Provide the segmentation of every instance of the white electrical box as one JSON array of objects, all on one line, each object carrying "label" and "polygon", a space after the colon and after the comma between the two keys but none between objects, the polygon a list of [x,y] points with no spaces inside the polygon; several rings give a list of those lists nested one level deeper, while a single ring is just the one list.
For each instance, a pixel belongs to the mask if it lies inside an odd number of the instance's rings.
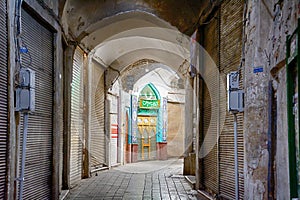
[{"label": "white electrical box", "polygon": [[22,68],[20,69],[19,78],[19,85],[17,89],[16,90],[16,111],[27,112],[31,112],[35,110],[35,72],[32,70],[28,68]]},{"label": "white electrical box", "polygon": [[230,90],[235,90],[239,89],[239,73],[235,71],[231,72],[227,75],[227,89]]},{"label": "white electrical box", "polygon": [[227,76],[227,92],[228,90],[227,99],[228,111],[237,113],[238,112],[243,112],[244,110],[244,91],[239,89],[239,74],[236,72],[230,72]]}]

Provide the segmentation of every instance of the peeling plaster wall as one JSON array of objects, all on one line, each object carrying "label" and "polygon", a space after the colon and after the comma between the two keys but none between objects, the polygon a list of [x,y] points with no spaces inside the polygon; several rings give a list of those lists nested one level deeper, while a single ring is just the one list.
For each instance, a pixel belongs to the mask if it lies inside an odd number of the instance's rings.
[{"label": "peeling plaster wall", "polygon": [[[268,67],[268,63],[264,53],[264,51],[267,47],[268,30],[271,28],[271,18],[265,10],[264,5],[259,1],[249,1],[248,8],[246,30],[245,58],[245,116],[244,126],[245,142],[245,199],[267,199],[267,186],[268,164],[267,138],[268,124],[268,113],[267,109],[268,97],[268,82],[269,78]],[[260,66],[263,67],[263,73],[253,73],[253,69]]]},{"label": "peeling plaster wall", "polygon": [[272,27],[269,31],[269,39],[268,37],[269,42],[268,51],[272,56],[270,61],[273,68],[277,64],[282,60],[285,59],[286,53],[286,36],[292,33],[296,29],[297,25],[297,20],[299,16],[300,2],[299,0],[294,0],[292,1],[278,1],[280,3],[275,4],[277,1],[273,1],[273,4],[268,8],[272,11],[273,18],[272,22]]},{"label": "peeling plaster wall", "polygon": [[[267,1],[249,0],[247,6],[245,36],[245,118],[244,126],[245,142],[245,195],[244,199],[268,199],[268,171],[269,153],[267,148],[268,118],[268,84],[269,80],[273,80],[273,85],[277,102],[277,134],[275,163],[275,197],[278,199],[289,199],[288,154],[288,142],[286,104],[286,73],[284,63],[286,48],[285,42],[287,34],[291,33],[295,30],[297,23],[299,1],[279,1],[275,0],[271,1]],[[252,71],[257,67],[262,67],[264,72],[258,73]],[[270,71],[276,71],[272,73],[272,77]]]},{"label": "peeling plaster wall", "polygon": [[[276,163],[276,172],[275,191],[277,199],[289,199],[289,180],[288,173],[289,175],[288,154],[287,110],[286,99],[287,98],[286,89],[286,71],[285,67],[278,71],[275,75],[275,79],[273,82],[274,88],[276,92],[277,104],[277,148],[275,157]],[[285,62],[286,52],[286,35],[290,34],[294,31],[297,26],[297,19],[299,16],[299,1],[296,0],[292,1],[283,1],[280,3],[275,5],[275,1],[270,9],[273,10],[273,15],[272,28],[269,32],[269,40],[268,51],[270,58],[271,70],[275,68],[281,62]]]}]

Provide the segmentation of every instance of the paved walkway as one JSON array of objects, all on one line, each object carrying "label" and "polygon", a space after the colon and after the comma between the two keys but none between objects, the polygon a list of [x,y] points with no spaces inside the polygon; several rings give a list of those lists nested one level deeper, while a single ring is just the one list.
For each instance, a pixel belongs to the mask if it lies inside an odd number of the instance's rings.
[{"label": "paved walkway", "polygon": [[166,200],[184,200],[188,199],[195,200],[200,198],[196,193],[182,175],[183,159],[173,159],[165,161],[146,161],[137,163],[127,164],[123,166],[116,167],[110,170],[98,172],[97,176],[82,180],[78,186],[71,190],[67,199],[82,200],[118,199],[133,200],[152,199],[157,200],[161,199]]}]

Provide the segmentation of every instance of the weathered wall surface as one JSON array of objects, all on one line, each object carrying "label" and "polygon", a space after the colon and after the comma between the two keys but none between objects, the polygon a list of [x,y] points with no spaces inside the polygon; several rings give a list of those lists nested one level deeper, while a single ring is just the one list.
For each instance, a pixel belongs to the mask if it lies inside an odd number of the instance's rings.
[{"label": "weathered wall surface", "polygon": [[58,0],[42,0],[44,1],[39,1],[39,2],[45,9],[49,9],[53,11],[57,16],[58,14],[58,8],[59,10],[58,6],[59,4]]},{"label": "weathered wall surface", "polygon": [[[245,143],[245,199],[267,199],[268,193],[268,171],[269,153],[267,148],[268,118],[268,84],[269,80],[273,80],[273,86],[276,92],[277,106],[277,145],[275,159],[276,163],[275,170],[275,179],[281,181],[275,181],[275,190],[277,199],[289,199],[288,161],[287,130],[286,101],[286,74],[284,65],[285,53],[285,45],[286,35],[291,33],[296,28],[298,13],[297,15],[298,1],[257,1],[253,0],[248,2],[247,8],[245,34],[245,121],[244,125]],[[263,72],[254,73],[253,71],[259,67]]]},{"label": "weathered wall surface", "polygon": [[273,17],[272,28],[269,32],[269,38],[268,51],[270,58],[270,63],[271,67],[272,73],[274,77],[273,82],[274,88],[276,92],[277,104],[277,146],[275,158],[276,166],[276,173],[275,192],[277,199],[285,199],[289,198],[289,194],[288,163],[288,144],[287,121],[287,109],[286,100],[287,96],[286,91],[286,71],[285,67],[281,68],[285,62],[286,50],[286,35],[291,34],[295,29],[297,25],[297,19],[299,16],[299,1],[282,1],[282,4],[273,5],[269,9],[274,8]]},{"label": "weathered wall surface", "polygon": [[289,172],[288,157],[288,143],[287,120],[287,116],[286,93],[286,70],[282,69],[278,74],[280,78],[278,83],[273,83],[277,89],[276,95],[277,99],[277,122],[276,120],[277,126],[277,138],[276,145],[277,147],[275,160],[276,164],[275,169],[276,167],[276,175],[277,179],[276,184],[276,193],[277,199],[284,199],[289,196],[289,180],[288,176]]},{"label": "weathered wall surface", "polygon": [[[245,107],[244,124],[245,146],[245,199],[267,199],[267,185],[268,163],[267,138],[268,124],[268,115],[267,111],[268,95],[268,82],[269,78],[268,67],[268,63],[265,57],[265,50],[267,46],[268,31],[272,27],[270,27],[272,20],[265,10],[265,8],[261,1],[249,1],[246,26],[246,32],[247,38],[245,46]],[[263,72],[259,73],[253,73],[254,68],[259,68],[263,68]]]}]

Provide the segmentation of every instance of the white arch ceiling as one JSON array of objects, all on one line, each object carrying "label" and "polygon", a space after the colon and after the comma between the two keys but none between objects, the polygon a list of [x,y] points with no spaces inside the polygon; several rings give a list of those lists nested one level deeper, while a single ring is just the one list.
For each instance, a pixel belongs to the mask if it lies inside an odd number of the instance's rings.
[{"label": "white arch ceiling", "polygon": [[92,55],[99,58],[103,61],[103,66],[112,66],[120,70],[134,62],[143,59],[151,59],[169,66],[176,71],[179,65],[185,60],[189,60],[189,37],[182,34],[174,27],[152,14],[144,11],[129,11],[106,18],[98,22],[93,24],[86,29],[87,35],[82,39],[81,43],[85,49],[90,50]]},{"label": "white arch ceiling", "polygon": [[[122,88],[125,89],[127,91],[132,88],[126,88],[127,86],[127,77],[129,76],[133,82],[134,83],[135,83],[141,79],[146,75],[150,73],[152,73],[152,71],[160,72],[164,72],[160,75],[166,78],[165,74],[169,75],[168,76],[168,82],[170,82],[176,79],[180,79],[181,77],[167,66],[163,64],[159,63],[149,63],[145,62],[132,68],[127,69],[125,73],[122,73],[121,77],[120,75],[121,82],[124,87]],[[172,78],[169,77],[173,76],[172,77]]]},{"label": "white arch ceiling", "polygon": [[[91,50],[95,48],[99,44],[108,39],[117,35],[126,33],[132,33],[132,31],[141,28],[163,28],[177,30],[176,28],[152,14],[142,11],[129,11],[127,12],[120,13],[111,17],[106,18],[91,25],[84,31],[86,35],[82,38],[81,42],[85,47],[86,49]],[[144,32],[139,34],[145,34]]]},{"label": "white arch ceiling", "polygon": [[175,71],[177,71],[179,66],[186,60],[189,60],[190,55],[188,49],[182,46],[167,41],[151,38],[135,36],[130,36],[132,37],[127,37],[115,39],[102,43],[93,53],[96,57],[100,58],[105,66],[111,66],[120,71],[125,67],[139,60],[144,59],[150,59],[164,64],[171,67]]}]

